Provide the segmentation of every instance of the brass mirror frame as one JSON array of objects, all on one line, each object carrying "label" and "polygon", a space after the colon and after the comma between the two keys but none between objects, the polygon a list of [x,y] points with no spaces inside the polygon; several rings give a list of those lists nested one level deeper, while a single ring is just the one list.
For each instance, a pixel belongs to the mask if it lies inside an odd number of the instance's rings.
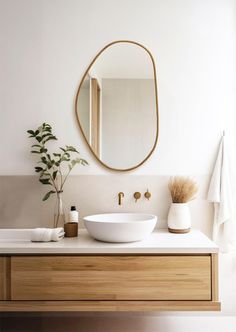
[{"label": "brass mirror frame", "polygon": [[[90,64],[86,70],[80,82],[79,87],[76,94],[75,103],[75,113],[78,124],[83,137],[89,148],[92,154],[98,162],[106,168],[112,171],[124,172],[131,171],[136,169],[142,165],[147,161],[154,151],[157,145],[158,138],[159,132],[159,121],[158,102],[157,83],[156,72],[156,68],[155,64],[154,59],[151,53],[146,47],[139,43],[134,41],[128,40],[117,40],[119,41],[114,41],[108,44],[99,51]],[[128,43],[136,45],[144,49],[149,55],[151,59],[153,67],[154,79],[155,94],[156,114],[156,136],[154,144],[151,150],[148,154],[140,163],[135,166],[129,168],[123,169],[114,168],[109,166],[102,161],[95,153],[89,143],[84,133],[79,117],[77,110],[78,99],[81,87],[84,81],[84,80],[90,69],[97,59],[106,49],[113,45],[119,43]]]}]

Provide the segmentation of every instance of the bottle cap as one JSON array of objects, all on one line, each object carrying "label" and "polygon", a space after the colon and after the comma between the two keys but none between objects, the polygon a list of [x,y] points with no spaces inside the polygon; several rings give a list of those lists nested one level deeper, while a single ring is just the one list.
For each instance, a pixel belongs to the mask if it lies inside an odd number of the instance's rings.
[{"label": "bottle cap", "polygon": [[71,206],[71,211],[76,211],[76,206]]}]

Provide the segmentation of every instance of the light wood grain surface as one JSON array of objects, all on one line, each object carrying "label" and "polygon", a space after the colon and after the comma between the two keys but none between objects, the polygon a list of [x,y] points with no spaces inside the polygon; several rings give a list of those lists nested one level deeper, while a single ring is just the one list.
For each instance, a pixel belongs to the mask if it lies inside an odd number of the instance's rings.
[{"label": "light wood grain surface", "polygon": [[213,301],[217,301],[219,300],[218,289],[218,254],[211,254],[212,272],[212,299]]},{"label": "light wood grain surface", "polygon": [[116,312],[120,311],[127,312],[174,311],[219,311],[221,307],[220,302],[204,301],[0,301],[0,311],[5,312],[13,311],[14,312],[74,312],[78,311],[107,312]]},{"label": "light wood grain surface", "polygon": [[24,256],[12,257],[11,268],[12,273],[11,286],[11,290],[12,300],[131,300],[211,300],[211,255],[195,256],[174,256],[76,256],[47,256],[25,257]]},{"label": "light wood grain surface", "polygon": [[10,267],[10,257],[0,257],[0,300],[9,300],[11,299],[10,294],[11,290],[10,289],[10,272],[11,274]]}]

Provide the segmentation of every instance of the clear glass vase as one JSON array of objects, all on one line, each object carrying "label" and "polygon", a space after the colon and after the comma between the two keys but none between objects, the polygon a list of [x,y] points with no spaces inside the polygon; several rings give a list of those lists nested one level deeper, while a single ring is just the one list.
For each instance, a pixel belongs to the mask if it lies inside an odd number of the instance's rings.
[{"label": "clear glass vase", "polygon": [[60,191],[56,193],[56,199],[54,211],[54,228],[60,227],[64,227],[65,221],[65,216],[63,202],[62,195],[63,191]]}]

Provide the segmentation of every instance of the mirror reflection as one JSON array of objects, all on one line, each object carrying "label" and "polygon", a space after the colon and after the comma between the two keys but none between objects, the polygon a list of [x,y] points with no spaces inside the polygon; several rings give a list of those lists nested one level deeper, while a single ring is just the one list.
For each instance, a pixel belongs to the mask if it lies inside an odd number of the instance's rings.
[{"label": "mirror reflection", "polygon": [[155,66],[151,54],[142,46],[133,42],[127,42],[116,42],[102,50],[89,67],[83,78],[78,91],[76,101],[76,112],[80,127],[92,151],[99,161],[109,168],[117,170],[128,170],[139,166],[152,152],[156,144],[158,127],[157,93],[156,88]]}]

